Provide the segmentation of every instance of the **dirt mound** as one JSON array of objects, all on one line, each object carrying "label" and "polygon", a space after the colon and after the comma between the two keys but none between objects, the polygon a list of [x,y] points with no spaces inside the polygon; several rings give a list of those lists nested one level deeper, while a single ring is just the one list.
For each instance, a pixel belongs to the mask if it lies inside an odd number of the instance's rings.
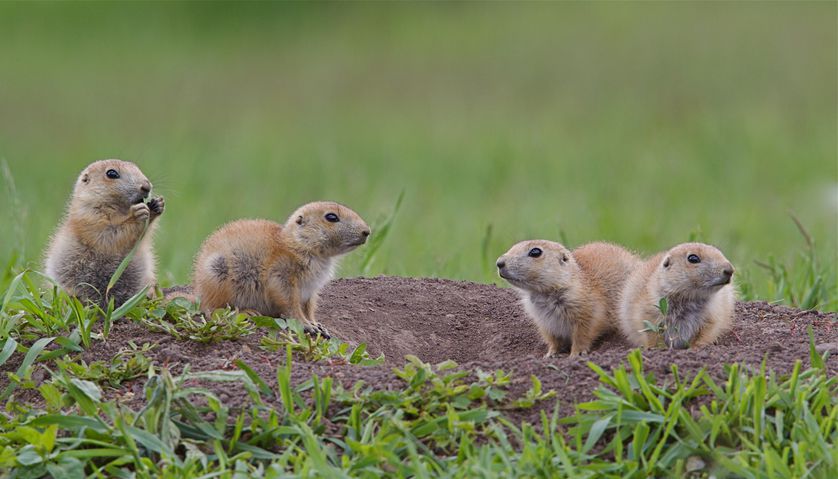
[{"label": "dirt mound", "polygon": [[[505,363],[572,364],[581,362],[564,357],[542,360],[546,347],[523,310],[514,291],[496,286],[446,280],[381,277],[372,279],[336,280],[324,289],[320,319],[336,336],[353,343],[365,342],[373,353],[383,352],[389,364],[400,365],[405,354],[414,354],[429,363],[452,359],[458,362],[501,366]],[[648,365],[677,363],[711,365],[723,360],[758,364],[766,354],[770,361],[791,364],[797,358],[808,359],[807,325],[813,325],[817,344],[834,343],[838,336],[838,325],[835,314],[796,310],[761,302],[737,303],[734,327],[713,346],[701,349],[684,351],[653,350],[643,353]],[[623,358],[632,348],[621,336],[616,334],[599,341],[586,359],[605,365],[611,365]]]},{"label": "dirt mound", "polygon": [[372,279],[336,280],[326,287],[323,293],[319,315],[320,319],[335,336],[352,343],[366,342],[371,353],[383,353],[389,364],[402,365],[405,354],[413,354],[428,362],[435,363],[450,359],[460,363],[472,361],[500,361],[543,353],[541,340],[518,303],[517,295],[512,290],[486,285],[437,279],[418,279],[394,277],[381,277]]},{"label": "dirt mound", "polygon": [[[620,337],[610,337],[600,341],[592,352],[582,359],[559,358],[542,359],[545,348],[512,290],[486,285],[445,280],[380,277],[336,280],[324,288],[318,317],[333,335],[351,343],[366,343],[371,354],[385,353],[386,365],[374,367],[295,362],[293,378],[298,381],[307,380],[312,373],[333,378],[348,388],[358,380],[383,388],[396,387],[400,382],[391,372],[392,366],[402,366],[404,354],[413,354],[428,362],[435,363],[451,359],[470,369],[513,371],[512,393],[521,393],[529,387],[529,374],[536,374],[547,388],[556,389],[567,412],[571,403],[590,398],[599,381],[586,364],[587,359],[606,368],[619,364],[631,349]],[[646,370],[663,379],[667,379],[671,364],[677,364],[682,375],[691,375],[705,366],[713,377],[723,377],[723,364],[737,362],[757,366],[765,358],[768,367],[782,374],[790,371],[796,358],[808,365],[809,341],[806,331],[808,324],[813,326],[817,344],[833,348],[838,341],[836,314],[796,310],[760,302],[738,303],[734,328],[715,345],[697,350],[650,350],[643,353]],[[240,358],[250,365],[270,384],[278,366],[284,362],[284,355],[265,351],[259,347],[260,333],[218,344],[201,344],[149,331],[139,324],[125,321],[115,324],[108,341],[96,344],[82,355],[85,361],[109,360],[131,340],[139,344],[146,342],[158,344],[148,355],[159,365],[171,365],[176,372],[188,363],[192,371],[236,369],[233,362]],[[118,390],[106,391],[106,395],[130,402],[142,399],[142,379],[126,383]],[[235,404],[248,400],[244,390],[214,385],[221,399]],[[827,365],[833,373],[838,372],[838,352],[834,352]],[[525,417],[535,412],[521,412]]]}]

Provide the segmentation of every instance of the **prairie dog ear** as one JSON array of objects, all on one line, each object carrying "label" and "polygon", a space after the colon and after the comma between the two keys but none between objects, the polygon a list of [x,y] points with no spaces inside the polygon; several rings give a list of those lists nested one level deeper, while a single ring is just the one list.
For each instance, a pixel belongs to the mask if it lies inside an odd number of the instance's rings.
[{"label": "prairie dog ear", "polygon": [[303,223],[303,216],[301,215],[299,215],[296,220],[296,222],[298,225],[302,225]]},{"label": "prairie dog ear", "polygon": [[668,255],[664,260],[662,265],[663,265],[664,268],[668,268],[670,266],[671,262],[671,259]]},{"label": "prairie dog ear", "polygon": [[88,173],[84,173],[81,178],[81,182],[86,184],[87,183],[89,182],[89,175]]}]

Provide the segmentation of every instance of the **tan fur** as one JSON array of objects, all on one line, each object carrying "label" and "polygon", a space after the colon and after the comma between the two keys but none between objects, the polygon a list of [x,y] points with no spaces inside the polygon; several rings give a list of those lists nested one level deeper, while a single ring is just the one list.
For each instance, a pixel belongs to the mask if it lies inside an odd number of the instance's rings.
[{"label": "tan fur", "polygon": [[[305,322],[309,331],[329,335],[315,319],[315,313],[318,291],[332,278],[337,258],[364,243],[370,233],[369,227],[359,215],[345,206],[332,202],[315,202],[302,206],[290,216],[284,225],[266,220],[238,220],[223,226],[206,240],[196,258],[193,277],[194,291],[206,313],[227,306],[275,317],[294,318]],[[328,222],[325,216],[331,213],[339,217],[339,222]]]},{"label": "tan fur", "polygon": [[[655,255],[647,260],[630,276],[620,296],[620,324],[622,332],[631,343],[637,346],[651,347],[662,342],[668,346],[678,348],[702,346],[711,344],[732,325],[735,301],[735,291],[730,279],[734,270],[733,266],[719,250],[712,246],[699,243],[684,243],[676,246],[666,252]],[[647,328],[644,320],[668,330],[664,335],[650,331],[640,331]],[[659,307],[660,298],[667,298],[669,311],[665,319]],[[690,254],[698,255],[700,262],[694,264],[687,261]]]},{"label": "tan fur", "polygon": [[[118,306],[145,287],[155,285],[155,261],[152,249],[152,235],[157,219],[163,212],[165,204],[162,197],[154,198],[147,204],[143,202],[150,192],[152,185],[138,167],[132,163],[118,160],[102,160],[91,164],[81,173],[76,182],[66,215],[53,237],[46,251],[45,268],[47,275],[56,280],[66,291],[82,299],[95,301],[104,307],[108,300],[104,295],[109,281],[118,266],[140,238],[148,221],[149,227],[133,259],[109,294]],[[107,178],[106,172],[112,169],[117,171],[120,177],[116,179]]]},{"label": "tan fur", "polygon": [[[499,274],[519,291],[526,311],[534,321],[548,347],[545,357],[555,356],[566,341],[570,340],[570,357],[588,352],[596,339],[606,333],[617,329],[616,305],[619,292],[628,275],[641,262],[636,256],[619,246],[607,243],[593,243],[582,246],[571,252],[561,244],[543,240],[531,240],[518,243],[498,259]],[[534,259],[528,255],[533,248],[540,248],[543,253]]]}]

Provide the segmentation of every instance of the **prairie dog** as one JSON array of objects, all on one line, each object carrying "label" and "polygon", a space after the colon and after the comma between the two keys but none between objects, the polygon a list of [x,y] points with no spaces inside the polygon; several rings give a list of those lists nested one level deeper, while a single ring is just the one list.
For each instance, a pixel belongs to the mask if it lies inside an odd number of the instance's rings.
[{"label": "prairie dog", "polygon": [[[735,268],[716,247],[700,243],[684,243],[648,259],[627,281],[620,298],[620,323],[622,331],[629,341],[636,346],[652,347],[661,340],[668,347],[680,349],[711,344],[732,325],[735,301],[735,292],[731,280]],[[665,317],[659,307],[661,298],[667,299],[667,313]],[[663,330],[658,332],[648,330],[648,326],[644,320]]]},{"label": "prairie dog", "polygon": [[619,246],[600,242],[584,245],[571,252],[561,244],[544,240],[531,240],[518,243],[497,260],[498,274],[518,290],[525,309],[536,325],[548,348],[545,358],[555,356],[569,338],[571,357],[588,352],[595,340],[602,335],[617,328],[616,304],[619,292],[627,277],[639,263],[639,259],[633,254]]},{"label": "prairie dog", "polygon": [[288,219],[284,225],[266,220],[238,220],[225,225],[208,237],[196,257],[193,277],[194,291],[206,313],[227,306],[275,317],[293,318],[305,322],[308,333],[328,336],[328,332],[315,320],[315,313],[318,291],[331,280],[338,258],[365,243],[370,233],[370,228],[359,215],[347,207],[334,202],[313,202],[300,207]]},{"label": "prairie dog", "polygon": [[155,260],[152,249],[152,235],[157,219],[164,211],[164,199],[160,196],[144,202],[151,192],[152,184],[134,163],[112,159],[94,162],[83,170],[76,181],[65,217],[52,238],[46,252],[45,266],[46,274],[57,281],[59,285],[69,293],[82,299],[93,301],[105,308],[109,300],[105,295],[108,283],[119,265],[138,241],[141,242],[132,260],[109,294],[118,306],[147,286],[155,286]]}]

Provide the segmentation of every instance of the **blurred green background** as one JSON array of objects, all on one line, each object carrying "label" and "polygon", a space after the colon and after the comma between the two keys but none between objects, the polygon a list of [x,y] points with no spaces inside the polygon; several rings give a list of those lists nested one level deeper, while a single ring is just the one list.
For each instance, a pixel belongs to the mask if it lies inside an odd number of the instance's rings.
[{"label": "blurred green background", "polygon": [[[737,266],[748,294],[773,299],[778,285],[754,261],[776,260],[793,267],[806,243],[787,214],[793,211],[816,241],[816,250],[834,299],[838,223],[838,146],[836,112],[838,41],[835,2],[640,3],[295,4],[225,3],[0,3],[0,156],[8,165],[0,214],[0,261],[6,263],[16,251],[33,267],[59,219],[78,172],[92,160],[115,157],[137,162],[168,202],[156,240],[162,283],[187,283],[193,256],[204,237],[224,222],[241,217],[265,217],[283,221],[299,204],[323,198],[344,202],[375,224],[389,214],[402,190],[405,201],[368,273],[447,277],[497,283],[492,262],[515,241],[536,237],[565,241],[571,246],[599,239],[620,242],[646,254],[694,238],[718,245]],[[360,274],[361,250],[346,257],[342,275]]]}]

